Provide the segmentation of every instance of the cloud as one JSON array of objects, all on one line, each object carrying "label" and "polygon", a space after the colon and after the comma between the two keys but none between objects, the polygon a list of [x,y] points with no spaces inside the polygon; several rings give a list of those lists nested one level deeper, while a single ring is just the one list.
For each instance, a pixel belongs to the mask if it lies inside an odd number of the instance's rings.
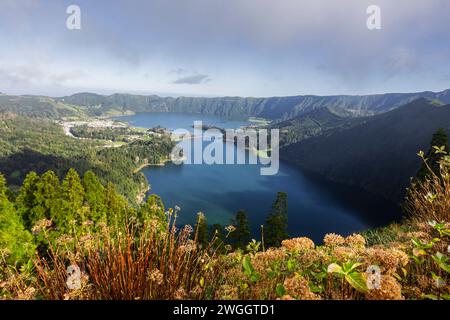
[{"label": "cloud", "polygon": [[34,88],[57,88],[59,89],[65,86],[70,86],[74,81],[86,79],[89,75],[85,72],[77,69],[59,70],[54,70],[54,66],[44,63],[29,63],[27,64],[13,64],[1,67],[0,68],[0,81],[2,91],[6,91],[14,93],[24,90],[29,91],[35,91]]},{"label": "cloud", "polygon": [[[49,53],[50,60],[62,69],[42,69],[48,82],[59,75],[64,74],[54,81],[67,85],[75,83],[82,85],[82,79],[72,80],[69,68],[87,70],[92,79],[101,79],[102,86],[121,89],[136,83],[152,90],[157,86],[162,86],[169,92],[192,94],[202,93],[204,83],[211,81],[210,74],[215,76],[208,93],[216,95],[277,95],[355,93],[424,89],[438,89],[442,86],[449,86],[448,73],[450,66],[450,0],[375,0],[381,8],[382,30],[371,31],[366,28],[366,9],[374,0],[352,0],[340,1],[318,0],[188,0],[139,0],[127,1],[97,0],[76,0],[82,11],[82,31],[70,31],[65,28],[66,6],[72,3],[68,0],[55,2],[51,0],[22,0],[27,6],[20,6],[13,0],[0,0],[0,36],[9,49],[0,51],[1,66],[10,67],[8,59],[18,64],[25,64],[38,54]],[[16,81],[9,76],[9,82]]]},{"label": "cloud", "polygon": [[204,74],[195,74],[191,75],[185,76],[180,77],[171,83],[178,84],[200,84],[209,82],[211,80],[208,75]]}]

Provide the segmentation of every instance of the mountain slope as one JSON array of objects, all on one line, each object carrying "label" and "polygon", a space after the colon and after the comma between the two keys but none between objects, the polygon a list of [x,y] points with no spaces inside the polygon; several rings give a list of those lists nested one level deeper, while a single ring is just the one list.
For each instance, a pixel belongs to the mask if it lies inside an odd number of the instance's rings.
[{"label": "mountain slope", "polygon": [[359,96],[309,96],[258,98],[226,97],[211,98],[191,97],[179,97],[179,98],[125,94],[102,95],[91,93],[80,93],[69,96],[58,98],[39,96],[16,96],[0,94],[0,113],[13,112],[18,114],[37,117],[56,118],[75,116],[89,116],[112,115],[127,112],[177,112],[198,113],[237,118],[258,117],[274,120],[278,122],[293,118],[321,108],[328,108],[334,111],[343,110],[353,116],[368,116],[388,111],[410,102],[418,98],[423,97],[433,100],[438,100],[445,104],[450,104],[450,90],[439,92],[399,93]]},{"label": "mountain slope", "polygon": [[33,96],[29,95],[19,96],[0,94],[0,113],[13,113],[35,117],[55,118],[71,116],[79,116],[84,113],[77,107],[68,105],[49,97],[41,96]]},{"label": "mountain slope", "polygon": [[327,107],[333,109],[344,109],[357,116],[371,115],[388,111],[422,97],[439,100],[446,104],[450,102],[450,90],[439,92],[399,93],[359,96],[304,96],[257,98],[226,97],[212,98],[187,97],[171,98],[164,98],[153,95],[147,96],[124,94],[116,94],[105,96],[89,93],[82,93],[56,99],[61,102],[86,107],[89,112],[96,114],[103,114],[111,110],[142,112],[184,112],[210,114],[231,117],[260,117],[275,120],[286,120],[313,110]]},{"label": "mountain slope", "polygon": [[321,135],[326,135],[355,126],[368,120],[369,117],[360,117],[354,118],[351,113],[344,110],[331,110],[327,107],[323,108],[320,108],[281,122],[272,124],[268,126],[271,129],[276,128],[280,129],[280,146],[282,147],[313,137]]},{"label": "mountain slope", "polygon": [[426,151],[429,147],[432,135],[437,129],[443,128],[450,134],[450,105],[439,106],[426,99],[421,98],[395,110],[371,117],[368,121],[348,129],[308,139],[288,146],[282,149],[280,153],[282,158],[295,163],[306,169],[320,174],[332,180],[361,187],[396,201],[401,200],[404,194],[404,190],[408,185],[410,177],[415,175],[420,165],[420,160],[416,155],[419,150]]}]

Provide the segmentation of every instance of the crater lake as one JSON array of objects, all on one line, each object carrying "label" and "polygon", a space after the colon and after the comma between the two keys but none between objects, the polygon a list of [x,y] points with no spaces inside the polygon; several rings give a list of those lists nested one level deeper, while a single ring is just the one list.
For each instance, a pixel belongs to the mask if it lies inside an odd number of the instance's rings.
[{"label": "crater lake", "polygon": [[[345,235],[371,228],[385,225],[401,218],[399,206],[389,201],[360,189],[330,182],[321,177],[303,171],[297,167],[281,160],[278,174],[271,176],[260,176],[260,165],[237,165],[177,164],[167,163],[163,166],[145,167],[142,171],[149,181],[151,188],[148,194],[156,194],[162,197],[166,208],[178,205],[181,209],[178,219],[178,224],[195,224],[197,213],[202,211],[206,216],[208,225],[219,224],[225,226],[230,224],[231,220],[239,209],[245,210],[249,219],[254,239],[260,239],[260,226],[264,223],[278,192],[286,192],[288,196],[288,232],[291,237],[306,236],[320,243],[326,233],[332,232]],[[167,113],[139,113],[134,115],[116,117],[116,119],[134,126],[148,128],[159,126],[172,130],[183,129],[191,131],[195,120],[226,129],[239,127],[250,124],[245,120],[228,119],[202,114]],[[227,143],[225,148],[232,148],[238,153],[247,151],[241,150],[231,143]]]}]

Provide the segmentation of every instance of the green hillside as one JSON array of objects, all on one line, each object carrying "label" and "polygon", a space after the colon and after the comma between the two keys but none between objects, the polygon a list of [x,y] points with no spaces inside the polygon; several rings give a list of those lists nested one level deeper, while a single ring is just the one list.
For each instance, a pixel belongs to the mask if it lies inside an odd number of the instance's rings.
[{"label": "green hillside", "polygon": [[53,170],[60,177],[64,176],[70,168],[74,168],[82,174],[90,169],[97,174],[102,182],[111,182],[115,184],[118,192],[126,196],[133,202],[139,193],[147,189],[147,180],[141,172],[133,173],[135,169],[147,163],[157,164],[168,157],[173,146],[169,136],[159,138],[150,136],[130,142],[118,147],[111,147],[112,141],[97,139],[75,139],[64,134],[62,127],[51,120],[21,116],[13,114],[3,114],[0,118],[0,169],[11,185],[20,185],[27,174],[31,171],[42,173],[48,170]]},{"label": "green hillside", "polygon": [[411,103],[392,111],[371,117],[366,122],[360,123],[347,129],[316,137],[293,144],[281,149],[280,154],[282,158],[295,163],[310,171],[318,173],[332,180],[361,187],[396,201],[401,200],[408,185],[410,177],[415,175],[420,166],[420,160],[416,155],[419,150],[427,150],[429,146],[429,138],[441,127],[450,133],[450,105],[439,106],[425,99],[419,99]]}]

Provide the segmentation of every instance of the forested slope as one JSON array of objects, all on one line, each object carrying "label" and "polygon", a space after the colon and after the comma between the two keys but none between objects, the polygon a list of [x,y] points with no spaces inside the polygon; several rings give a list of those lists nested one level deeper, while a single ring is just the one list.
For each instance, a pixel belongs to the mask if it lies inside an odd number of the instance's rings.
[{"label": "forested slope", "polygon": [[390,112],[374,116],[368,121],[345,130],[340,130],[328,135],[324,135],[305,140],[288,146],[282,149],[280,153],[282,158],[295,163],[308,170],[319,173],[332,180],[358,186],[386,197],[393,200],[400,200],[404,194],[404,190],[408,186],[410,177],[415,175],[420,165],[420,160],[417,156],[418,150],[428,150],[430,138],[440,127],[450,133],[450,105],[441,106],[425,99],[419,99],[411,103]]}]

